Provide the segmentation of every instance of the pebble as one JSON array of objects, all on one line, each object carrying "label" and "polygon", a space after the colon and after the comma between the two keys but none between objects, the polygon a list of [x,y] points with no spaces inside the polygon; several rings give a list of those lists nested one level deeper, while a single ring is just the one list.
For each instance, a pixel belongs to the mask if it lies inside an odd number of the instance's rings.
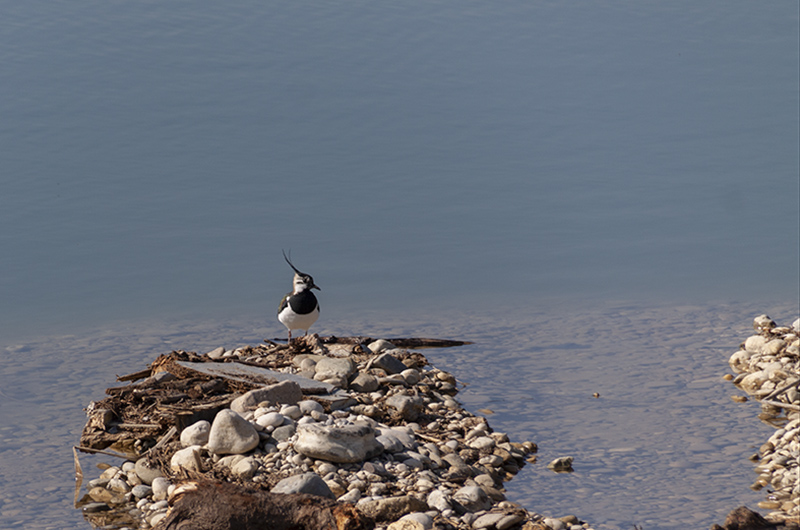
[{"label": "pebble", "polygon": [[282,480],[275,485],[270,492],[274,493],[306,493],[331,498],[335,498],[333,493],[323,479],[313,472],[309,472],[301,475],[295,475]]},{"label": "pebble", "polygon": [[269,427],[277,427],[283,424],[285,420],[284,416],[278,412],[268,412],[265,414],[260,416],[256,419],[256,423],[264,428]]}]

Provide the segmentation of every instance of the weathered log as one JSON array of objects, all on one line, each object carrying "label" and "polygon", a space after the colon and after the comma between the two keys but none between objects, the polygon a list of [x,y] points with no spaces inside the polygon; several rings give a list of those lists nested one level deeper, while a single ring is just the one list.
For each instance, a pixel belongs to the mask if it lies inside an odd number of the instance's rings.
[{"label": "weathered log", "polygon": [[711,527],[711,530],[776,530],[779,528],[786,528],[782,525],[779,526],[768,521],[759,514],[750,510],[744,506],[740,506],[728,514],[722,527],[716,524]]},{"label": "weathered log", "polygon": [[372,530],[375,522],[361,514],[352,504],[340,503],[319,496],[304,494],[275,494],[265,491],[253,489],[225,482],[199,481],[189,481],[178,486],[170,500],[172,507],[167,517],[156,526],[156,530],[247,530],[255,528],[268,528],[272,530]]}]

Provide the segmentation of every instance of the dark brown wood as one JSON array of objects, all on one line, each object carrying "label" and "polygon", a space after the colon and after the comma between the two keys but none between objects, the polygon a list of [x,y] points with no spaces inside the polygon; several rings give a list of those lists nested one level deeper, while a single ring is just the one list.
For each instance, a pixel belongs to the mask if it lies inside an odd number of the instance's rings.
[{"label": "dark brown wood", "polygon": [[248,530],[256,528],[268,528],[272,530],[372,530],[374,522],[356,510],[354,506],[313,495],[301,494],[276,494],[224,482],[195,480],[177,486],[177,493],[171,501],[173,505],[167,517],[156,526],[157,530]]}]

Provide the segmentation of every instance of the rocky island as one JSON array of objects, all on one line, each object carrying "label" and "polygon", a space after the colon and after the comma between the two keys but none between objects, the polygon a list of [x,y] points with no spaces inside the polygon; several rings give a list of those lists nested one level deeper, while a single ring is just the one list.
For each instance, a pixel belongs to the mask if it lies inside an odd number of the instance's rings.
[{"label": "rocky island", "polygon": [[[159,357],[146,369],[117,379],[128,384],[107,389],[108,396],[87,406],[88,419],[75,452],[76,472],[82,476],[78,451],[93,452],[118,458],[118,465],[111,465],[86,485],[86,493],[76,504],[93,526],[108,528],[209,529],[238,528],[431,530],[435,528],[467,530],[591,530],[590,526],[573,515],[545,516],[506,500],[503,486],[527,463],[535,463],[536,443],[515,441],[491,428],[486,419],[466,411],[455,398],[459,385],[454,375],[435,368],[414,348],[456,346],[464,343],[419,339],[374,340],[366,337],[337,338],[311,335],[287,345],[273,342],[227,351],[222,347],[202,355],[179,350]],[[571,458],[565,456],[550,464],[555,472],[570,471]]]}]

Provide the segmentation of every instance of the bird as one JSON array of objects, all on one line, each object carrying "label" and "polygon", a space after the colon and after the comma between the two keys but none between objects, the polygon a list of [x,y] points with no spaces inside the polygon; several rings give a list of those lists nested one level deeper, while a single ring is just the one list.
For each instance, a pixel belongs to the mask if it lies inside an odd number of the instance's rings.
[{"label": "bird", "polygon": [[309,329],[318,319],[320,312],[319,302],[311,289],[321,290],[314,282],[312,276],[301,272],[295,267],[283,251],[284,258],[295,273],[293,280],[293,290],[285,295],[280,303],[277,316],[279,321],[288,329],[288,344],[292,343],[292,329],[303,329],[307,335]]}]

